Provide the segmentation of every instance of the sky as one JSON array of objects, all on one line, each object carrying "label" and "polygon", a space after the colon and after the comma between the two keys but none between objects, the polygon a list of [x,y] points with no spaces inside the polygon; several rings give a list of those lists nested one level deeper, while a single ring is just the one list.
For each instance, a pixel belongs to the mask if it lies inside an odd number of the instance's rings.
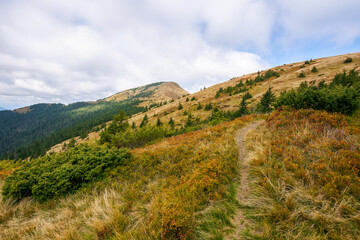
[{"label": "sky", "polygon": [[191,93],[231,78],[282,64],[360,51],[360,0],[354,0],[205,0],[126,0],[0,0],[0,106],[11,109],[38,103],[67,103],[100,99],[130,88],[161,81],[174,81]]}]

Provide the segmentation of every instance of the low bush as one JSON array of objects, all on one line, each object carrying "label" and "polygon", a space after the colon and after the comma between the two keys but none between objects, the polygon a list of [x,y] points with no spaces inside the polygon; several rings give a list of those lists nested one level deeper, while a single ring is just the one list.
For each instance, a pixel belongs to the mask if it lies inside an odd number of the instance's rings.
[{"label": "low bush", "polygon": [[114,133],[115,134],[111,135],[109,140],[105,141],[109,146],[119,148],[124,147],[129,148],[133,148],[143,146],[157,139],[174,135],[176,132],[176,130],[170,129],[162,125],[160,126],[154,126],[148,125],[138,129],[132,129],[128,128],[126,131]]},{"label": "low bush", "polygon": [[261,82],[266,80],[272,77],[280,77],[280,74],[278,72],[271,70],[269,70],[264,73],[266,74],[261,75],[259,72],[258,74],[255,78],[255,82]]},{"label": "low bush", "polygon": [[353,70],[348,73],[337,74],[331,83],[327,84],[323,81],[316,86],[314,82],[309,84],[307,82],[303,82],[298,89],[282,92],[275,105],[278,107],[286,105],[297,109],[304,108],[311,108],[319,110],[326,110],[330,112],[337,112],[345,114],[350,114],[356,111],[360,106],[360,78],[355,70]]},{"label": "low bush", "polygon": [[318,72],[318,68],[317,70],[316,66],[313,66],[312,70],[310,71],[313,73],[317,73]]},{"label": "low bush", "polygon": [[351,63],[353,61],[351,57],[347,57],[344,61],[344,63]]},{"label": "low bush", "polygon": [[81,145],[70,149],[63,153],[46,156],[33,160],[25,164],[20,168],[14,171],[5,181],[2,191],[4,199],[10,199],[19,200],[23,198],[32,196],[37,201],[42,202],[71,193],[91,182],[101,179],[109,168],[121,165],[131,157],[127,149],[108,149],[104,147],[98,146]]},{"label": "low bush", "polygon": [[213,108],[212,103],[208,103],[210,104],[206,104],[204,110],[207,111],[211,110]]},{"label": "low bush", "polygon": [[306,77],[306,76],[302,71],[298,76],[298,78],[302,78]]},{"label": "low bush", "polygon": [[248,86],[252,86],[259,82],[262,82],[272,77],[280,77],[280,74],[277,72],[273,70],[269,70],[264,73],[266,74],[260,74],[260,72],[258,72],[258,74],[255,78],[254,80],[250,79],[246,79],[245,83],[241,80],[239,83],[234,86],[229,86],[226,88],[225,89],[221,87],[216,93],[215,98],[220,98],[222,93],[226,93],[230,96],[241,93],[246,92],[250,89],[246,87]]}]

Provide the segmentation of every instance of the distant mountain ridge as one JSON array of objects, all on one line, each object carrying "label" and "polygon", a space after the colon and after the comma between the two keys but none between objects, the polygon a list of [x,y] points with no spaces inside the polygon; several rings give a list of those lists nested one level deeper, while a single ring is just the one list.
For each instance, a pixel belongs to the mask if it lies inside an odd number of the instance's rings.
[{"label": "distant mountain ridge", "polygon": [[1,111],[8,110],[0,106],[0,111]]},{"label": "distant mountain ridge", "polygon": [[[180,98],[167,104],[161,106],[149,108],[148,111],[134,115],[129,120],[130,124],[140,125],[145,115],[147,115],[150,124],[156,124],[157,119],[161,119],[162,122],[167,123],[172,119],[179,127],[184,125],[188,118],[189,114],[194,119],[206,120],[213,112],[204,110],[206,106],[211,104],[213,108],[225,111],[234,111],[239,108],[242,97],[245,93],[251,94],[252,98],[248,100],[248,108],[253,110],[263,94],[271,87],[273,92],[278,95],[283,91],[297,88],[303,82],[319,82],[323,80],[327,83],[334,78],[336,74],[346,71],[348,72],[353,69],[360,72],[360,52],[334,56],[315,59],[308,59],[301,62],[291,63],[278,66],[265,70],[248,74],[238,77],[234,77],[229,80],[225,81],[189,95],[185,94]],[[273,76],[257,82],[256,78],[267,73],[269,70],[278,73],[279,77]],[[61,151],[61,144],[51,147],[51,151],[57,152]],[[92,140],[99,138],[99,131],[89,134]],[[124,93],[118,93],[106,99],[108,100],[115,99],[120,96],[124,96]],[[352,62],[348,63],[343,62],[348,58],[352,58]],[[78,138],[79,143],[89,141],[85,139],[84,141]],[[305,77],[299,77],[300,73],[303,73]],[[244,87],[237,87],[242,82]],[[317,71],[311,71],[315,66]],[[238,91],[244,89],[246,91]],[[70,142],[67,139],[66,143]]]},{"label": "distant mountain ridge", "polygon": [[188,93],[177,84],[169,82],[159,82],[120,92],[107,98],[92,102],[78,102],[67,105],[61,104],[38,104],[17,109],[13,111],[0,111],[0,158],[24,158],[28,156],[36,156],[40,154],[44,154],[50,147],[72,137],[81,136],[85,137],[88,132],[94,131],[94,128],[108,121],[121,110],[130,115],[141,112],[152,106],[159,105],[166,101],[182,97]]}]

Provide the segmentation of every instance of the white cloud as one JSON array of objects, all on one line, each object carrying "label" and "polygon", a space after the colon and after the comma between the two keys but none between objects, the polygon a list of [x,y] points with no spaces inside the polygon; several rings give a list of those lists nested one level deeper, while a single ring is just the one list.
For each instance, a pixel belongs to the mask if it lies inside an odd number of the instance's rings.
[{"label": "white cloud", "polygon": [[[102,1],[92,0],[53,1],[35,0],[0,1],[0,105],[10,106],[31,104],[38,102],[60,101],[65,103],[74,101],[99,99],[122,90],[158,81],[175,81],[189,91],[197,91],[201,87],[224,81],[232,77],[263,69],[269,66],[260,55],[268,55],[277,50],[271,48],[274,41],[280,40],[290,48],[302,40],[330,38],[338,44],[345,44],[359,38],[359,18],[356,12],[360,5],[355,0],[337,1],[293,1],[277,0],[273,1],[257,0],[191,0],[176,1],[160,0],[138,0],[134,1],[106,0]],[[17,96],[22,96],[23,101],[15,100]],[[280,37],[273,34],[280,29]]]},{"label": "white cloud", "polygon": [[322,1],[316,0],[305,0],[301,1],[287,0],[276,0],[277,7],[279,16],[278,21],[284,31],[282,37],[282,41],[289,45],[294,43],[303,41],[307,42],[316,41],[323,41],[341,45],[350,44],[360,36],[360,17],[359,13],[360,5],[360,1],[356,0],[341,0],[343,1],[333,0]]}]

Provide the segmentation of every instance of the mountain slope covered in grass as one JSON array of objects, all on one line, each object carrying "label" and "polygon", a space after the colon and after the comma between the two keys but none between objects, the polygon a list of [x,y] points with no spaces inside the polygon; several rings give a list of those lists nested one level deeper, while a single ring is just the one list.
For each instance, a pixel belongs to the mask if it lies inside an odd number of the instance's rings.
[{"label": "mountain slope covered in grass", "polygon": [[[87,139],[67,142],[59,151],[54,150],[41,158],[25,161],[4,160],[0,162],[0,239],[248,239],[358,239],[360,226],[360,80],[359,71],[360,53],[355,53],[282,66],[237,78],[170,102],[149,106],[142,112],[129,117],[123,112],[118,113],[99,131],[94,132],[98,140],[94,141]],[[350,63],[346,62],[347,57],[353,58]]]},{"label": "mountain slope covered in grass", "polygon": [[[249,111],[256,112],[257,104],[263,95],[270,87],[275,96],[279,96],[281,92],[298,88],[302,83],[307,82],[311,87],[321,82],[328,83],[333,80],[336,75],[344,72],[348,73],[352,70],[356,71],[360,71],[360,52],[342,55],[317,59],[309,59],[305,61],[278,66],[270,69],[233,78],[224,82],[207,88],[193,94],[187,95],[173,101],[167,101],[167,104],[149,106],[146,112],[135,114],[129,119],[130,124],[134,123],[138,127],[146,115],[150,124],[156,124],[158,118],[165,124],[172,119],[176,128],[184,127],[189,115],[195,120],[198,119],[202,121],[207,119],[211,116],[214,109],[218,109],[222,111],[236,111],[240,106],[243,96],[247,95],[246,103]],[[78,142],[92,142],[100,137],[100,131],[90,133],[91,138],[82,140],[78,138]],[[64,143],[68,144],[70,139],[54,147],[50,151],[57,152],[61,150]],[[347,58],[351,58],[353,61],[345,63]],[[305,77],[298,77],[302,72]]]}]

